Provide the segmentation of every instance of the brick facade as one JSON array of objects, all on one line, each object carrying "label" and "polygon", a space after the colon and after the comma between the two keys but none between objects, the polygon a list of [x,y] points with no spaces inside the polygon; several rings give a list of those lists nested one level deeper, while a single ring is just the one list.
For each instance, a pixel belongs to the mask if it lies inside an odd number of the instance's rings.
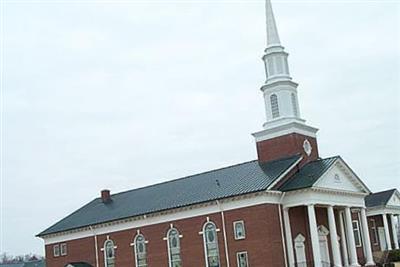
[{"label": "brick facade", "polygon": [[[257,142],[257,152],[259,161],[264,162],[278,159],[293,155],[302,154],[304,159],[299,168],[307,162],[318,159],[319,155],[318,151],[318,147],[316,138],[311,137],[303,135],[296,133],[289,134],[262,141]],[[312,149],[310,156],[306,155],[304,151],[303,144],[306,139],[310,142]]]},{"label": "brick facade", "polygon": [[[117,247],[116,252],[116,267],[134,266],[134,253],[131,244],[138,230],[143,234],[148,242],[147,246],[148,256],[148,266],[162,267],[168,265],[167,243],[163,239],[166,235],[171,223],[178,229],[181,235],[181,254],[183,266],[206,266],[204,253],[203,238],[199,233],[207,219],[214,222],[219,229],[218,240],[221,266],[227,266],[226,261],[222,220],[221,212],[207,215],[142,227],[140,229],[131,229],[97,236],[99,265],[104,266],[104,256],[101,250],[108,235],[114,242]],[[284,266],[284,258],[281,227],[279,217],[279,205],[264,204],[225,212],[224,211],[230,266],[237,266],[236,259],[236,252],[248,251],[250,267],[266,266],[279,267]],[[47,267],[61,267],[74,262],[86,262],[96,267],[95,245],[94,236],[85,238],[67,241],[68,252],[66,256],[53,257],[53,244],[46,245],[46,250]],[[234,240],[233,223],[242,219],[245,224],[246,238],[242,240]]]}]

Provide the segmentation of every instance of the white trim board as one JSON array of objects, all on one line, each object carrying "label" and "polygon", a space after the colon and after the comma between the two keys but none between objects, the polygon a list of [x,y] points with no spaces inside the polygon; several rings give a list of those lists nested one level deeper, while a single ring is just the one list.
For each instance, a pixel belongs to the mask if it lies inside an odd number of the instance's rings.
[{"label": "white trim board", "polygon": [[314,205],[322,205],[345,206],[349,206],[355,208],[361,208],[365,207],[364,198],[366,194],[354,192],[348,192],[330,189],[318,188],[308,188],[306,189],[286,192],[282,202],[283,208],[288,208],[293,207],[313,204]]}]

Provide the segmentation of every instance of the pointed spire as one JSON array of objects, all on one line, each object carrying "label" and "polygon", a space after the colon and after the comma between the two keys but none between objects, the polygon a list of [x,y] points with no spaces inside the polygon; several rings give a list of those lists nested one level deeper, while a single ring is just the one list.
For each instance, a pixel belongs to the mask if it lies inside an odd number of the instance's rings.
[{"label": "pointed spire", "polygon": [[266,0],[266,16],[267,36],[267,47],[275,45],[280,45],[280,40],[273,12],[271,2],[271,0]]}]

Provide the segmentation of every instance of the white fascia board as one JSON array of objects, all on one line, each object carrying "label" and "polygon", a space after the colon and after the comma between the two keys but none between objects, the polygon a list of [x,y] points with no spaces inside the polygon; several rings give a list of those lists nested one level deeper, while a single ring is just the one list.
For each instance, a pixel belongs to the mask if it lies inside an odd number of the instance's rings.
[{"label": "white fascia board", "polygon": [[293,122],[286,123],[282,125],[279,125],[275,127],[262,130],[263,131],[256,132],[252,134],[257,142],[263,141],[266,140],[285,135],[293,133],[296,133],[311,137],[316,138],[316,134],[318,130],[318,129],[296,121],[291,121]]},{"label": "white fascia board", "polygon": [[274,204],[279,205],[280,203],[282,192],[276,191],[265,191],[234,197],[227,199],[218,200],[219,206],[216,200],[205,203],[178,209],[141,216],[134,217],[101,224],[84,227],[74,230],[58,233],[46,235],[41,237],[46,245],[73,240],[90,237],[96,235],[109,234],[116,232],[163,223],[185,219],[217,213],[223,211],[227,211],[264,204]]},{"label": "white fascia board", "polygon": [[291,80],[291,78],[286,75],[274,75],[269,78],[266,84],[265,84],[259,89],[263,92],[270,89],[274,89],[278,86],[289,86],[295,88],[299,87],[297,86],[299,85],[295,82]]},{"label": "white fascia board", "polygon": [[373,216],[387,214],[399,214],[400,216],[400,207],[396,206],[376,206],[378,207],[373,207],[367,208],[367,213],[366,211],[367,216]]},{"label": "white fascia board", "polygon": [[284,208],[309,205],[311,204],[316,205],[320,205],[347,206],[356,208],[364,208],[365,206],[364,200],[365,194],[362,194],[354,192],[345,192],[337,190],[333,190],[314,188],[310,188],[306,189],[286,192],[283,198],[282,204]]}]

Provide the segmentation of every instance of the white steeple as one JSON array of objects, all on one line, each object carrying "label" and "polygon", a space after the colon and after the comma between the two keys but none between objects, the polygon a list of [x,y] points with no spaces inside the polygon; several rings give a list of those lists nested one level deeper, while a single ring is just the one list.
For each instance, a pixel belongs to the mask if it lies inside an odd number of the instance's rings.
[{"label": "white steeple", "polygon": [[266,17],[267,37],[267,46],[281,45],[280,44],[280,40],[279,35],[277,29],[276,23],[273,12],[271,3],[270,1],[266,1]]},{"label": "white steeple", "polygon": [[[298,102],[297,88],[298,84],[292,81],[289,70],[288,61],[288,55],[281,43],[271,3],[271,0],[266,0],[265,6],[266,10],[266,21],[267,45],[263,59],[265,66],[266,80],[261,89],[262,93],[263,91],[266,113],[266,122],[263,124],[264,130],[253,135],[257,138],[262,133],[268,132],[274,135],[279,135],[280,129],[289,128],[307,128],[307,132],[311,131],[314,135],[318,129],[305,125],[305,120],[301,119],[300,114],[300,108]],[[267,138],[264,135],[263,139]]]},{"label": "white steeple", "polygon": [[266,82],[261,88],[264,94],[266,110],[266,123],[264,124],[264,128],[269,128],[277,124],[281,124],[286,122],[295,120],[299,122],[305,122],[300,119],[300,110],[297,98],[297,83],[293,82],[289,72],[288,61],[288,53],[284,52],[284,47],[281,45],[276,23],[270,0],[266,0],[267,45],[263,59],[265,64],[266,78]]}]

